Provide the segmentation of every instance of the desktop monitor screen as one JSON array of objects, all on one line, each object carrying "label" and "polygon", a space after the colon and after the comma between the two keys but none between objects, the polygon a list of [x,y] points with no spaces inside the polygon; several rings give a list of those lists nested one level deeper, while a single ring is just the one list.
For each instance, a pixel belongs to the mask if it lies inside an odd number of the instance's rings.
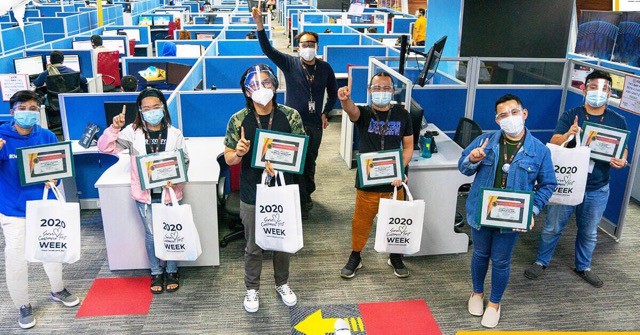
[{"label": "desktop monitor screen", "polygon": [[179,85],[191,69],[191,66],[183,64],[173,63],[167,63],[167,83],[174,85]]},{"label": "desktop monitor screen", "polygon": [[153,26],[168,26],[169,24],[173,19],[173,15],[157,15],[153,17]]},{"label": "desktop monitor screen", "polygon": [[105,36],[117,36],[118,31],[116,30],[105,30],[102,35]]},{"label": "desktop monitor screen", "polygon": [[141,41],[140,36],[140,30],[138,29],[122,29],[118,30],[118,33],[125,33],[128,39],[131,40]]},{"label": "desktop monitor screen", "polygon": [[139,87],[144,87],[148,84],[163,84],[167,82],[167,62],[132,62],[128,64],[127,73],[134,76],[138,79],[139,83]]},{"label": "desktop monitor screen", "polygon": [[125,54],[126,53],[125,42],[123,39],[113,39],[115,40],[108,39],[104,39],[103,42],[103,46],[108,49],[113,51],[118,50],[121,55]]},{"label": "desktop monitor screen", "polygon": [[15,73],[18,74],[37,75],[44,71],[44,65],[43,61],[42,56],[38,55],[39,56],[33,56],[21,58],[17,58],[12,61],[14,61]]},{"label": "desktop monitor screen", "polygon": [[153,24],[152,17],[147,15],[140,15],[138,21],[139,19],[138,24],[140,26],[152,26]]},{"label": "desktop monitor screen", "polygon": [[75,50],[92,50],[93,48],[90,40],[82,40],[78,41],[73,41],[72,44],[72,48]]},{"label": "desktop monitor screen", "polygon": [[[64,55],[64,58],[63,65],[77,72],[80,72],[81,70],[80,64],[79,57],[78,55]],[[46,64],[50,64],[50,57],[48,54],[46,57]]]},{"label": "desktop monitor screen", "polygon": [[176,47],[176,56],[179,57],[187,57],[196,58],[201,56],[204,50],[204,47],[200,45],[182,44],[177,44]]},{"label": "desktop monitor screen", "polygon": [[215,36],[214,35],[214,34],[196,33],[196,39],[199,40],[213,40]]},{"label": "desktop monitor screen", "polygon": [[444,47],[447,37],[448,36],[444,36],[433,45],[427,54],[425,64],[423,69],[421,72],[417,81],[417,84],[422,87],[435,75]]},{"label": "desktop monitor screen", "polygon": [[122,112],[123,106],[126,106],[125,121],[125,126],[129,125],[135,120],[137,112],[137,106],[136,102],[104,102],[104,107],[106,122],[107,127],[111,125],[114,117]]}]

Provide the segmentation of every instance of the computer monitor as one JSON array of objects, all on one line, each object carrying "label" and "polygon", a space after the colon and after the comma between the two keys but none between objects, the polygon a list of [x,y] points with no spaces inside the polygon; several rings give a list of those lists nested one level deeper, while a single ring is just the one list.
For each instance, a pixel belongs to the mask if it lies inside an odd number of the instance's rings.
[{"label": "computer monitor", "polygon": [[125,40],[121,39],[103,39],[103,46],[108,49],[113,51],[118,50],[121,55],[126,54]]},{"label": "computer monitor", "polygon": [[125,33],[128,39],[131,40],[141,41],[140,34],[140,30],[138,29],[121,29],[117,31],[120,33],[122,32]]},{"label": "computer monitor", "polygon": [[126,126],[134,122],[137,112],[137,106],[136,102],[104,102],[105,119],[107,127],[111,125],[114,117],[122,112],[123,106],[126,106],[125,121],[125,126]]},{"label": "computer monitor", "polygon": [[104,30],[102,34],[104,36],[117,36],[118,32],[117,30]]},{"label": "computer monitor", "polygon": [[[80,62],[79,57],[78,55],[64,55],[64,58],[63,65],[77,72],[81,72]],[[50,64],[50,56],[46,54],[46,64]]]},{"label": "computer monitor", "polygon": [[196,33],[196,39],[199,40],[213,40],[215,36],[214,35],[214,34]]},{"label": "computer monitor", "polygon": [[433,77],[437,70],[438,65],[446,42],[447,36],[445,36],[440,39],[434,43],[434,44],[426,55],[426,60],[423,69],[418,77],[417,84],[422,87]]},{"label": "computer monitor", "polygon": [[72,48],[75,50],[92,50],[93,48],[90,40],[81,40],[77,41],[73,41],[72,44]]},{"label": "computer monitor", "polygon": [[204,50],[204,47],[200,45],[186,44],[177,44],[176,47],[176,56],[179,57],[188,57],[195,58],[199,57],[203,54]]},{"label": "computer monitor", "polygon": [[183,64],[176,63],[172,63],[168,62],[166,67],[167,71],[167,83],[174,85],[179,85],[186,76],[191,69],[191,66]]},{"label": "computer monitor", "polygon": [[171,21],[172,23],[173,17],[173,15],[157,15],[153,16],[153,26],[159,27],[160,26],[168,26]]},{"label": "computer monitor", "polygon": [[134,76],[138,79],[139,83],[139,88],[143,88],[150,84],[167,84],[167,62],[130,62],[127,69],[127,73]]},{"label": "computer monitor", "polygon": [[16,58],[12,61],[14,62],[15,73],[18,74],[37,75],[44,71],[44,65],[43,61],[42,56],[38,55],[39,56],[33,56],[20,58]]},{"label": "computer monitor", "polygon": [[153,25],[153,21],[152,16],[146,15],[140,15],[138,19],[138,25],[141,26],[151,26]]}]

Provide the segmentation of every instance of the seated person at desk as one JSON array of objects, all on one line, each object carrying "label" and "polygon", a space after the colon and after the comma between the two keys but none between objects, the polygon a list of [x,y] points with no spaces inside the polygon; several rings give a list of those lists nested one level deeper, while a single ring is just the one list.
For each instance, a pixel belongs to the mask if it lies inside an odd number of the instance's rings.
[{"label": "seated person at desk", "polygon": [[207,14],[209,14],[205,16],[205,23],[208,24],[212,24],[215,22],[216,16],[216,15],[211,14],[216,10],[212,8],[211,3],[208,1],[206,1],[203,6],[203,13]]},{"label": "seated person at desk", "polygon": [[[63,65],[64,55],[60,51],[54,50],[50,55],[50,64],[47,65],[47,70],[43,71],[33,82],[33,86],[40,87],[45,86],[48,75],[53,75],[73,73],[78,72],[74,70]],[[87,91],[87,80],[81,73],[80,77],[82,90],[85,92]]]},{"label": "seated person at desk", "polygon": [[138,79],[135,77],[131,75],[127,75],[122,77],[121,82],[121,88],[122,92],[136,92],[138,87]]},{"label": "seated person at desk", "polygon": [[179,33],[179,40],[190,40],[191,38],[191,33],[189,31],[185,30],[180,30]]},{"label": "seated person at desk", "polygon": [[254,31],[250,31],[252,32],[247,33],[245,39],[249,40],[256,39],[257,39],[257,37]]},{"label": "seated person at desk", "polygon": [[165,44],[164,42],[163,49],[161,55],[162,56],[176,56],[177,52],[177,48],[175,43],[171,42],[166,42]]},{"label": "seated person at desk", "polygon": [[99,35],[92,35],[90,39],[91,43],[92,46],[94,50],[94,54],[105,51],[110,51],[110,50],[103,46],[103,40],[101,36]]},{"label": "seated person at desk", "polygon": [[[104,153],[115,154],[128,149],[131,160],[131,196],[135,200],[145,231],[145,242],[148,258],[151,268],[151,284],[150,289],[153,294],[160,294],[165,290],[170,293],[178,290],[179,286],[178,270],[176,261],[167,261],[164,268],[160,259],[155,256],[151,203],[171,203],[169,192],[165,192],[165,196],[162,200],[162,188],[158,187],[151,190],[141,190],[136,160],[137,156],[160,152],[182,149],[187,167],[189,160],[183,135],[180,130],[172,126],[165,98],[161,91],[152,88],[143,90],[138,96],[137,101],[138,111],[129,111],[137,114],[133,123],[122,129],[125,123],[126,106],[123,106],[123,112],[113,118],[113,124],[106,129],[98,141],[98,149]],[[169,181],[165,187],[174,189],[178,200],[182,199],[183,184],[172,185]]]}]

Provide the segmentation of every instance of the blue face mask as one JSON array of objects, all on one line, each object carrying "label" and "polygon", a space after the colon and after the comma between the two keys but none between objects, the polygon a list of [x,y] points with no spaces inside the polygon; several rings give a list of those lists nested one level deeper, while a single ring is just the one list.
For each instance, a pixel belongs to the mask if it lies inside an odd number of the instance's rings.
[{"label": "blue face mask", "polygon": [[392,97],[392,93],[390,92],[372,92],[371,95],[371,99],[373,104],[381,107],[389,105],[391,101]]},{"label": "blue face mask", "polygon": [[154,126],[159,125],[162,120],[164,116],[164,109],[153,109],[155,110],[150,110],[142,113],[142,116],[144,120],[145,121],[151,125]]},{"label": "blue face mask", "polygon": [[596,90],[598,91],[588,91],[585,98],[588,105],[592,107],[597,108],[602,107],[607,101],[608,97],[608,93],[607,92]]},{"label": "blue face mask", "polygon": [[34,126],[39,120],[39,114],[38,112],[28,111],[14,111],[14,119],[15,121],[20,127],[25,128],[30,128]]}]

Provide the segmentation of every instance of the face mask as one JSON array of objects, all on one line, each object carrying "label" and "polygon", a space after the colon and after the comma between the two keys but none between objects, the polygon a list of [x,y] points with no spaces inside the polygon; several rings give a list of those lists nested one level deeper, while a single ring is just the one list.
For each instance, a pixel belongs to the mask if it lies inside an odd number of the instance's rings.
[{"label": "face mask", "polygon": [[300,57],[302,57],[302,59],[308,62],[312,61],[316,56],[316,52],[315,48],[301,48],[299,52]]},{"label": "face mask", "polygon": [[143,119],[148,123],[153,126],[159,125],[164,116],[164,109],[153,109],[155,110],[150,110],[143,113],[142,114]]},{"label": "face mask", "polygon": [[524,121],[522,115],[511,115],[499,121],[500,129],[506,134],[510,136],[516,136],[520,134],[524,128]]},{"label": "face mask", "polygon": [[392,92],[372,92],[371,95],[372,103],[377,106],[386,106],[390,104],[392,96]]},{"label": "face mask", "polygon": [[273,98],[274,94],[273,90],[262,87],[256,91],[253,92],[251,96],[252,100],[256,103],[261,104],[259,105],[266,106]]},{"label": "face mask", "polygon": [[588,91],[585,98],[588,105],[592,107],[597,108],[602,107],[607,101],[608,97],[608,93],[607,93],[603,91]]},{"label": "face mask", "polygon": [[30,128],[34,126],[39,120],[39,114],[38,112],[28,111],[15,111],[14,114],[14,119],[15,121],[20,127],[25,128]]}]

